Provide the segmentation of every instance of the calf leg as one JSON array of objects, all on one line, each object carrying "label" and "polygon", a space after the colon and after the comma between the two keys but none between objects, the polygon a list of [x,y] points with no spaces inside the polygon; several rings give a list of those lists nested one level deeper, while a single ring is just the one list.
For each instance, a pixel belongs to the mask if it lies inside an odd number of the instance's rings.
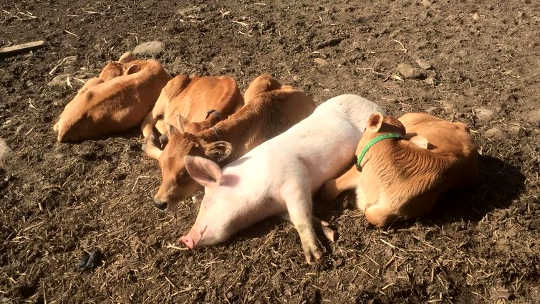
[{"label": "calf leg", "polygon": [[162,150],[158,148],[155,144],[155,137],[154,133],[151,133],[149,137],[146,138],[144,143],[142,147],[142,150],[150,157],[154,159],[158,160],[162,152]]},{"label": "calf leg", "polygon": [[326,201],[331,201],[335,200],[338,195],[342,192],[346,190],[356,188],[358,181],[360,175],[355,166],[352,166],[349,170],[339,177],[335,179],[327,181],[323,186],[321,190],[321,197]]},{"label": "calf leg", "polygon": [[315,230],[312,223],[312,201],[310,188],[308,184],[297,184],[295,185],[290,181],[284,185],[281,193],[286,205],[290,219],[299,234],[307,264],[311,264],[314,260],[318,260],[322,255],[318,245]]},{"label": "calf leg", "polygon": [[154,124],[154,119],[152,111],[150,111],[146,116],[141,125],[141,130],[143,134],[143,136],[146,140],[153,132]]}]

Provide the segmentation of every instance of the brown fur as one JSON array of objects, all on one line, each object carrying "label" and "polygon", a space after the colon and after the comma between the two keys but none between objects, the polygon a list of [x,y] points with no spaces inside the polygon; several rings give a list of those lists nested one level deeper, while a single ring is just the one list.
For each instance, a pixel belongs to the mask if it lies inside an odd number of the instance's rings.
[{"label": "brown fur", "polygon": [[58,121],[52,129],[58,133],[58,142],[77,141],[121,132],[138,125],[152,108],[161,90],[170,78],[157,60],[136,60],[124,54],[119,62],[109,62],[104,68],[98,77],[89,79],[73,99],[67,104]]},{"label": "brown fur", "polygon": [[216,123],[219,116],[214,115],[207,119],[207,113],[211,110],[217,110],[224,118],[238,110],[243,104],[243,99],[234,79],[227,76],[222,76],[194,77],[190,78],[184,75],[179,75],[170,80],[163,89],[153,109],[147,116],[141,126],[143,135],[146,139],[146,143],[145,152],[153,158],[158,159],[161,152],[153,143],[153,141],[149,140],[155,127],[160,134],[168,135],[168,124],[178,129],[189,132],[197,132],[211,126]]},{"label": "brown fur", "polygon": [[[162,183],[155,197],[156,204],[170,203],[190,195],[201,187],[188,176],[184,164],[184,157],[189,154],[209,157],[224,165],[238,158],[263,142],[281,133],[313,112],[315,105],[311,97],[301,91],[293,89],[289,86],[284,86],[274,89],[276,85],[266,85],[278,82],[269,75],[262,75],[253,80],[246,92],[247,103],[240,110],[217,124],[213,127],[195,134],[175,132],[159,159],[163,177]],[[218,151],[227,146],[233,149],[229,152]]]},{"label": "brown fur", "polygon": [[[354,166],[342,176],[325,184],[322,191],[327,200],[334,198],[342,191],[355,187],[357,191],[357,207],[365,212],[366,218],[369,222],[377,226],[383,226],[399,219],[407,219],[422,216],[431,210],[440,194],[454,188],[470,186],[475,183],[478,177],[477,152],[467,127],[462,123],[451,123],[424,113],[408,113],[396,120],[394,118],[372,115],[365,132],[358,145],[357,156],[370,140],[378,135],[390,132],[407,133],[404,139],[396,140],[388,139],[380,141],[371,147],[362,162],[362,169],[361,173]],[[415,136],[425,138],[430,145],[426,148],[422,148],[413,143]]]}]

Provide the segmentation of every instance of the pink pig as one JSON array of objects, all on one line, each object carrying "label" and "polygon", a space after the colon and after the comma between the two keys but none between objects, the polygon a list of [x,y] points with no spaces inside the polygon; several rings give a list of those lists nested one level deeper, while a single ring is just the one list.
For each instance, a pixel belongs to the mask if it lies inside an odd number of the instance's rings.
[{"label": "pink pig", "polygon": [[196,156],[186,156],[185,161],[187,170],[193,179],[205,187],[205,192],[196,221],[189,233],[180,239],[190,249],[205,245],[212,245],[226,240],[238,231],[266,218],[275,215],[287,213],[299,234],[305,256],[308,263],[320,258],[321,254],[312,220],[312,195],[323,183],[335,177],[351,164],[356,148],[371,113],[383,111],[378,105],[357,95],[342,95],[330,99],[318,106],[312,114],[280,135],[263,143],[242,157],[221,169],[219,165],[208,159]]}]

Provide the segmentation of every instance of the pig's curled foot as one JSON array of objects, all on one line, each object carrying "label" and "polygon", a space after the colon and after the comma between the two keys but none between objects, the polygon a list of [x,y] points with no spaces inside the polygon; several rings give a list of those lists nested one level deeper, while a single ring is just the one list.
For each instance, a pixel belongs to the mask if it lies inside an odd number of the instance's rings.
[{"label": "pig's curled foot", "polygon": [[[336,237],[336,233],[333,229],[329,227],[329,223],[325,221],[321,220],[320,219],[321,228],[324,235],[329,241],[334,242],[335,242]],[[315,219],[317,219],[316,217]]]},{"label": "pig's curled foot", "polygon": [[303,248],[305,257],[306,257],[306,261],[308,264],[312,264],[318,260],[322,257],[322,253],[319,248],[317,244],[314,242],[310,244],[303,244]]}]

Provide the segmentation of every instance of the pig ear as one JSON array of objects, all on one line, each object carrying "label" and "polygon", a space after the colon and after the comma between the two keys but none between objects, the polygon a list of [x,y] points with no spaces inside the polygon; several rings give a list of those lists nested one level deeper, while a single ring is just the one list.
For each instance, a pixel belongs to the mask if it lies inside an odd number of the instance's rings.
[{"label": "pig ear", "polygon": [[428,141],[425,137],[418,135],[417,135],[410,138],[409,141],[413,143],[417,146],[423,149],[428,149],[430,145]]},{"label": "pig ear", "polygon": [[378,132],[380,129],[382,125],[383,121],[384,118],[382,114],[378,112],[371,114],[368,120],[367,126],[366,128],[373,132]]},{"label": "pig ear", "polygon": [[226,141],[217,141],[205,145],[203,146],[204,150],[204,154],[216,162],[219,163],[228,158],[232,153],[233,147],[232,149],[232,144]]},{"label": "pig ear", "polygon": [[222,175],[221,167],[217,164],[211,160],[201,157],[197,156],[193,156],[187,155],[184,159],[186,168],[190,176],[197,182],[203,186],[212,186],[219,185]]}]

